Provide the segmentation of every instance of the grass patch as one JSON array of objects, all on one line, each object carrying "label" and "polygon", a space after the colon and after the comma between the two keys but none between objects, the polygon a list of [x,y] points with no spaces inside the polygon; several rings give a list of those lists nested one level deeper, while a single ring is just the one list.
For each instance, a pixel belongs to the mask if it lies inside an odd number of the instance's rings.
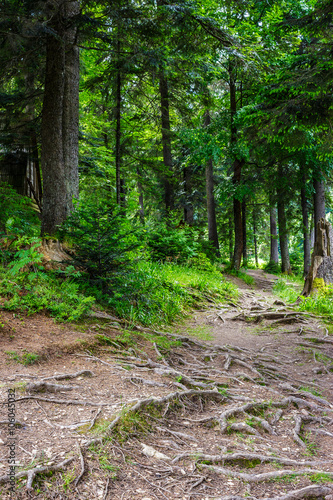
[{"label": "grass patch", "polygon": [[250,286],[254,285],[255,281],[253,277],[247,274],[247,273],[240,269],[241,270],[230,269],[232,268],[226,268],[224,271],[224,273],[234,276],[242,280],[247,284]]},{"label": "grass patch", "polygon": [[40,360],[40,356],[38,354],[25,351],[20,355],[15,351],[6,351],[6,353],[10,358],[10,359],[15,361],[26,366],[29,365],[36,364]]}]

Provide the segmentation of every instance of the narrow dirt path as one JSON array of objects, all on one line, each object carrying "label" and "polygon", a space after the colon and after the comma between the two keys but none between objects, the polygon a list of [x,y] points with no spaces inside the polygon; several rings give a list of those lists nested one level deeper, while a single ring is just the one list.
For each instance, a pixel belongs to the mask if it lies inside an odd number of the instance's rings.
[{"label": "narrow dirt path", "polygon": [[[197,312],[173,333],[155,332],[141,328],[129,333],[106,319],[91,325],[84,338],[86,352],[60,353],[35,366],[21,367],[13,362],[0,368],[2,401],[6,402],[8,389],[16,389],[16,457],[18,464],[15,497],[8,493],[8,467],[5,461],[0,466],[0,498],[153,500],[158,499],[214,499],[235,500],[246,499],[287,500],[310,498],[333,500],[333,428],[332,377],[333,343],[320,319],[298,313],[278,300],[271,292],[274,277],[264,275],[262,271],[249,271],[256,281],[253,287],[237,280],[241,293],[237,303],[221,304],[211,303],[211,307]],[[8,442],[7,408],[3,406],[0,418],[0,456],[6,459]]]}]

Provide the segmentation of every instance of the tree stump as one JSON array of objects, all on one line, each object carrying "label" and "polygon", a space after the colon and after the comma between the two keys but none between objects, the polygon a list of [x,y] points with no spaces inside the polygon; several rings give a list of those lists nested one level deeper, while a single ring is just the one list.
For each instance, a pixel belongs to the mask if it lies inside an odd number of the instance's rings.
[{"label": "tree stump", "polygon": [[325,219],[321,218],[317,224],[317,237],[314,246],[314,248],[311,259],[311,264],[309,272],[307,276],[302,294],[304,296],[310,295],[314,287],[314,279],[321,279],[324,285],[329,284],[333,284],[333,231],[332,227]]}]

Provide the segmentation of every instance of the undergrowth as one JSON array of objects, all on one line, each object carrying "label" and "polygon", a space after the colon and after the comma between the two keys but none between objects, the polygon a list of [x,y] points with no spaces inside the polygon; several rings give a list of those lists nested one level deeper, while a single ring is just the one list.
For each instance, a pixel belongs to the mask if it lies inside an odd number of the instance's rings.
[{"label": "undergrowth", "polygon": [[242,270],[237,270],[229,268],[225,268],[224,272],[228,274],[236,277],[244,281],[245,283],[249,285],[253,285],[255,282],[254,278]]},{"label": "undergrowth", "polygon": [[273,291],[287,303],[292,303],[299,299],[299,303],[295,307],[300,311],[305,311],[325,316],[329,319],[333,319],[333,286],[326,286],[316,289],[311,296],[307,297],[300,296],[304,283],[304,281],[300,278],[287,276],[288,278],[281,277],[274,286]]}]

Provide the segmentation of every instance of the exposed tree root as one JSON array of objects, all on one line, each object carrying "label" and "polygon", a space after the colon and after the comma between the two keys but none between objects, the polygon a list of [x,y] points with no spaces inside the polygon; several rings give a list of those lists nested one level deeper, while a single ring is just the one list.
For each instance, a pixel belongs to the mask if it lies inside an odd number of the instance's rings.
[{"label": "exposed tree root", "polygon": [[[260,499],[261,500],[300,500],[304,498],[319,498],[321,499],[333,493],[333,487],[327,486],[315,485],[312,485],[296,490],[291,491],[284,495],[273,497],[267,497]],[[215,497],[215,500],[244,500],[245,498],[237,495],[234,496]],[[252,496],[247,496],[245,500],[259,500]]]},{"label": "exposed tree root", "polygon": [[90,406],[110,406],[110,403],[95,403],[90,401],[70,400],[66,400],[50,399],[39,396],[25,396],[15,400],[16,403],[19,402],[26,400],[35,400],[47,402],[57,404],[75,405]]},{"label": "exposed tree root", "polygon": [[250,474],[232,470],[227,468],[203,464],[200,464],[200,468],[205,468],[223,475],[230,476],[240,480],[243,480],[248,482],[257,483],[271,480],[276,479],[287,476],[297,476],[309,474],[322,474],[329,475],[333,477],[333,473],[331,472],[324,471],[313,469],[290,470],[288,469],[268,472],[255,474]]},{"label": "exposed tree root", "polygon": [[[26,486],[27,490],[32,490],[32,484],[34,479],[38,474],[42,474],[48,472],[55,472],[63,468],[74,460],[74,457],[71,457],[58,464],[54,465],[38,466],[32,469],[27,470],[19,472],[15,474],[15,479],[19,479],[23,477],[27,477],[27,482]],[[10,475],[0,476],[0,485],[10,481]]]},{"label": "exposed tree root", "polygon": [[74,390],[72,389],[76,387],[71,386],[55,384],[53,384],[43,381],[27,384],[26,389],[27,391],[32,392],[50,392],[54,393],[64,391],[69,391]]},{"label": "exposed tree root", "polygon": [[89,370],[83,370],[70,374],[61,374],[41,379],[44,381],[54,379],[54,380],[58,380],[73,379],[82,376],[88,377],[92,377],[96,375],[91,371]]}]

